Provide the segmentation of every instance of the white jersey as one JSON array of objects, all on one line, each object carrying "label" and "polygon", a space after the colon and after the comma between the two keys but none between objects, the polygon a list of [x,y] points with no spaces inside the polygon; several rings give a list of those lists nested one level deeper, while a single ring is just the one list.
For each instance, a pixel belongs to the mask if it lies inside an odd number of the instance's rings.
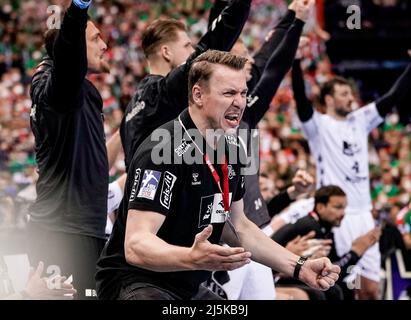
[{"label": "white jersey", "polygon": [[284,221],[287,224],[292,224],[296,223],[296,221],[306,216],[311,212],[314,210],[314,201],[315,203],[314,197],[310,197],[312,198],[304,199],[300,199],[291,204],[288,208],[282,211],[279,215]]},{"label": "white jersey", "polygon": [[323,186],[332,184],[341,187],[347,195],[348,205],[351,208],[365,210],[370,210],[372,206],[370,194],[369,175],[368,152],[368,135],[372,129],[376,127],[383,122],[383,118],[378,113],[374,102],[349,114],[345,120],[337,120],[329,116],[315,112],[310,120],[302,124],[304,133],[308,140],[311,152],[316,161],[317,181],[317,188]]}]

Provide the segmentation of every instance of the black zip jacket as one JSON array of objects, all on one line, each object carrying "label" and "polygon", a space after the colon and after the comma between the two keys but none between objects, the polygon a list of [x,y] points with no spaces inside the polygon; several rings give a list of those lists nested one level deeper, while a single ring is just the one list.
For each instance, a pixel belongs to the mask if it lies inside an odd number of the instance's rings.
[{"label": "black zip jacket", "polygon": [[102,111],[102,99],[94,85],[86,79],[87,69],[86,38],[87,10],[80,9],[72,4],[64,17],[62,25],[54,45],[53,60],[46,58],[39,66],[32,80],[31,93],[32,103],[30,121],[35,140],[35,147],[39,178],[36,186],[37,198],[30,210],[31,221],[50,230],[104,238],[107,209],[108,179],[108,165]]}]

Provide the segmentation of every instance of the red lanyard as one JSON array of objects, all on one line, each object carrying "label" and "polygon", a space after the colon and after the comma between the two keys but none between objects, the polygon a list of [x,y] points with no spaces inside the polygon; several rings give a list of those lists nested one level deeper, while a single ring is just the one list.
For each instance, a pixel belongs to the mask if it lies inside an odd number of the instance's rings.
[{"label": "red lanyard", "polygon": [[219,189],[222,194],[224,207],[225,212],[228,213],[230,209],[229,200],[229,188],[228,171],[228,167],[225,155],[223,161],[221,165],[223,176],[223,189],[221,188],[220,179],[220,178],[209,158],[207,154],[204,154],[204,159]]}]

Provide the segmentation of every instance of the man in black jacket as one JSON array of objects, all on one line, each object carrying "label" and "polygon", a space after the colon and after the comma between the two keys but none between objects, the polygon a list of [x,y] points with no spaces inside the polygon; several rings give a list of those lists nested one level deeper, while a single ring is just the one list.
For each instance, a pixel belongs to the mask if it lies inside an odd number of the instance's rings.
[{"label": "man in black jacket", "polygon": [[86,78],[87,72],[108,72],[109,66],[103,55],[107,48],[94,24],[88,20],[87,9],[92,1],[73,0],[65,15],[60,30],[50,30],[46,42],[48,56],[39,66],[32,79],[31,96],[33,104],[31,110],[31,125],[35,140],[35,147],[39,178],[36,186],[37,198],[30,210],[29,235],[30,257],[32,264],[42,260],[46,266],[54,266],[49,271],[73,276],[73,283],[78,292],[79,299],[92,295],[95,284],[94,277],[96,261],[104,245],[108,186],[108,165],[102,111],[102,99],[94,85]]},{"label": "man in black jacket", "polygon": [[[201,283],[207,280],[213,270],[233,270],[250,262],[251,255],[254,260],[306,282],[310,286],[326,291],[338,280],[339,267],[333,265],[325,258],[306,261],[273,242],[244,215],[242,198],[244,191],[244,183],[241,173],[241,165],[237,158],[242,146],[224,137],[237,129],[245,106],[247,89],[244,68],[246,59],[224,52],[211,50],[197,57],[192,66],[189,75],[189,86],[190,98],[189,107],[174,121],[169,122],[160,128],[169,133],[163,150],[174,148],[172,155],[174,161],[167,163],[154,161],[153,150],[158,143],[149,136],[133,155],[128,176],[122,210],[114,226],[112,235],[106,246],[98,263],[98,291],[100,299],[198,299]],[[186,156],[194,152],[199,156],[199,162],[186,161]],[[227,248],[217,245],[222,235],[232,247]],[[206,131],[211,129],[221,133],[216,139]],[[223,231],[226,222],[231,228],[231,236]],[[217,151],[222,144],[223,154]],[[183,147],[174,149],[175,144]]]},{"label": "man in black jacket", "polygon": [[182,110],[188,107],[188,96],[187,87],[188,71],[194,59],[202,53],[210,49],[226,51],[230,50],[240,34],[249,14],[251,0],[233,0],[213,22],[206,34],[202,37],[194,49],[188,36],[184,24],[173,19],[156,20],[144,31],[142,42],[142,47],[149,63],[150,73],[139,84],[136,92],[126,109],[125,115],[121,124],[121,138],[125,156],[125,160],[127,169],[133,155],[137,148],[155,129],[178,116]]},{"label": "man in black jacket", "polygon": [[[345,192],[338,186],[329,185],[318,189],[315,194],[314,210],[305,217],[300,219],[294,224],[288,224],[281,228],[274,234],[272,238],[281,245],[285,245],[297,236],[303,236],[311,231],[315,231],[315,239],[333,239],[332,227],[339,226],[344,216],[344,211],[347,205],[347,198]],[[350,251],[342,256],[338,256],[334,244],[332,244],[330,252],[328,256],[332,262],[340,266],[341,272],[340,282],[352,272],[354,267],[369,247],[377,243],[380,236],[381,231],[378,227],[359,237],[353,241]]]}]

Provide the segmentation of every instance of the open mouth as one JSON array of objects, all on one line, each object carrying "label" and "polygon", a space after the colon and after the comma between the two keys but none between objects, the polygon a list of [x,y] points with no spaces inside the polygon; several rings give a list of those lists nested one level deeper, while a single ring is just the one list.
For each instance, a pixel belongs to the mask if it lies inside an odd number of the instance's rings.
[{"label": "open mouth", "polygon": [[236,127],[240,124],[241,114],[239,113],[230,113],[226,115],[225,114],[225,119],[227,123],[228,123],[230,127]]}]

